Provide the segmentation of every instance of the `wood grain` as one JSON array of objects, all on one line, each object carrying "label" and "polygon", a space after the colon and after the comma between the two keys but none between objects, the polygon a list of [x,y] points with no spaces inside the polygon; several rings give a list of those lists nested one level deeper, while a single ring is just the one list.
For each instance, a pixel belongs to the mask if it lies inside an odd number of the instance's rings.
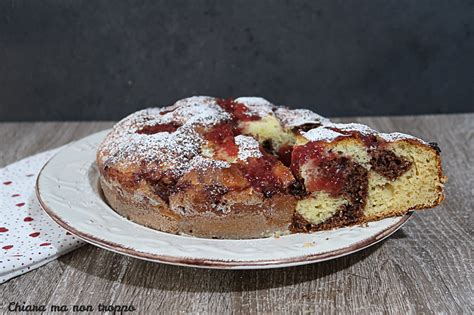
[{"label": "wood grain", "polygon": [[[395,313],[474,313],[473,227],[474,173],[472,154],[474,150],[474,114],[398,117],[378,117],[342,119],[338,121],[356,121],[367,124],[383,131],[403,131],[440,144],[445,172],[449,178],[446,188],[446,200],[442,205],[431,211],[419,212],[404,227],[388,240],[361,252],[327,262],[291,268],[251,271],[221,271],[171,266],[137,260],[87,245],[43,267],[11,280],[0,286],[0,311],[6,313],[9,301],[32,304],[133,304],[139,313],[203,313],[224,314],[228,313],[247,314],[270,313]],[[0,123],[0,167],[26,156],[58,146],[111,126],[112,122],[77,122],[59,123],[40,122],[36,123]]]}]

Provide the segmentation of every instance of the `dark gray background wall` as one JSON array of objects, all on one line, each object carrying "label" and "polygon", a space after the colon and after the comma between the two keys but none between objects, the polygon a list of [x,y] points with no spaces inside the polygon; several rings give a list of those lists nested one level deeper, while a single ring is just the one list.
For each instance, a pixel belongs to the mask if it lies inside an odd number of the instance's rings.
[{"label": "dark gray background wall", "polygon": [[474,42],[473,38],[474,12],[473,1],[422,0],[364,1],[283,1],[275,0],[205,1],[144,1],[14,0],[0,2],[0,120],[61,120],[118,119],[130,112],[148,106],[169,104],[180,98],[193,95],[210,95],[225,97],[260,95],[276,103],[297,107],[310,107],[325,115],[360,115],[465,112],[474,110]]}]

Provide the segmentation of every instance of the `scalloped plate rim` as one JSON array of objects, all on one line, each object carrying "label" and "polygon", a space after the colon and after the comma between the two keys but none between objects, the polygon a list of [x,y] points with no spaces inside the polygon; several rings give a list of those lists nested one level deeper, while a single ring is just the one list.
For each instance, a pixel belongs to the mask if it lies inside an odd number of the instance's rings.
[{"label": "scalloped plate rim", "polygon": [[[93,137],[97,137],[111,130],[107,129],[90,135],[81,139],[71,142],[54,155],[50,159],[42,168],[39,173],[36,180],[35,191],[40,204],[44,211],[58,224],[66,230],[86,242],[107,250],[127,256],[149,261],[174,265],[203,268],[218,269],[262,269],[286,267],[302,265],[330,260],[351,254],[360,251],[378,243],[393,234],[405,224],[411,217],[413,213],[412,210],[403,216],[395,217],[399,220],[376,233],[371,235],[360,241],[356,242],[344,247],[333,250],[283,259],[228,260],[196,258],[190,257],[180,257],[173,255],[159,255],[148,252],[141,251],[114,242],[114,240],[106,239],[81,231],[74,227],[74,223],[67,223],[52,207],[48,206],[48,200],[43,196],[40,183],[44,177],[50,163],[54,163],[55,159],[66,151],[66,149],[76,145],[81,142]],[[166,233],[166,234],[178,237],[188,237],[198,240],[211,240],[187,236],[174,235]],[[231,240],[236,242],[241,241],[246,243],[264,239],[256,239],[252,240]],[[141,226],[140,227],[159,233],[164,233]],[[139,225],[131,221],[126,220],[133,226]],[[223,240],[213,240],[216,241],[225,241]],[[109,207],[110,211],[114,210]]]}]

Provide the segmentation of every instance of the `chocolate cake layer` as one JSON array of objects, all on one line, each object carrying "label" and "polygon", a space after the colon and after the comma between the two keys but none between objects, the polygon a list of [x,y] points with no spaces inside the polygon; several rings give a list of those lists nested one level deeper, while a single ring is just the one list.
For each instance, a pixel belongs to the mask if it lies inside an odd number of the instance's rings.
[{"label": "chocolate cake layer", "polygon": [[374,171],[383,176],[391,180],[395,180],[409,170],[412,165],[411,162],[401,157],[396,156],[392,151],[381,149],[378,149],[370,151],[371,158],[370,163]]}]

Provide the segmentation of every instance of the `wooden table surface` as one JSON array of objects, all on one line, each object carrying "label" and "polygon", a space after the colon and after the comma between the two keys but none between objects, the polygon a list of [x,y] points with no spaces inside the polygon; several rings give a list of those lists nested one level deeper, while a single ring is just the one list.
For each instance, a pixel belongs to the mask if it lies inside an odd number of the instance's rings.
[{"label": "wooden table surface", "polygon": [[[417,213],[404,227],[387,240],[358,253],[326,262],[297,267],[268,270],[240,271],[221,271],[172,266],[138,260],[87,245],[40,268],[0,285],[0,312],[6,312],[9,302],[13,301],[47,305],[78,304],[133,304],[139,313],[249,313],[397,313],[474,313],[473,226],[474,172],[472,155],[474,151],[474,114],[399,117],[378,117],[342,119],[338,121],[355,121],[364,123],[384,131],[402,131],[439,143],[442,153],[444,170],[449,179],[446,188],[446,199],[442,205],[432,210]],[[34,123],[0,123],[0,167],[32,154],[58,146],[110,127],[113,122],[38,122]]]}]

